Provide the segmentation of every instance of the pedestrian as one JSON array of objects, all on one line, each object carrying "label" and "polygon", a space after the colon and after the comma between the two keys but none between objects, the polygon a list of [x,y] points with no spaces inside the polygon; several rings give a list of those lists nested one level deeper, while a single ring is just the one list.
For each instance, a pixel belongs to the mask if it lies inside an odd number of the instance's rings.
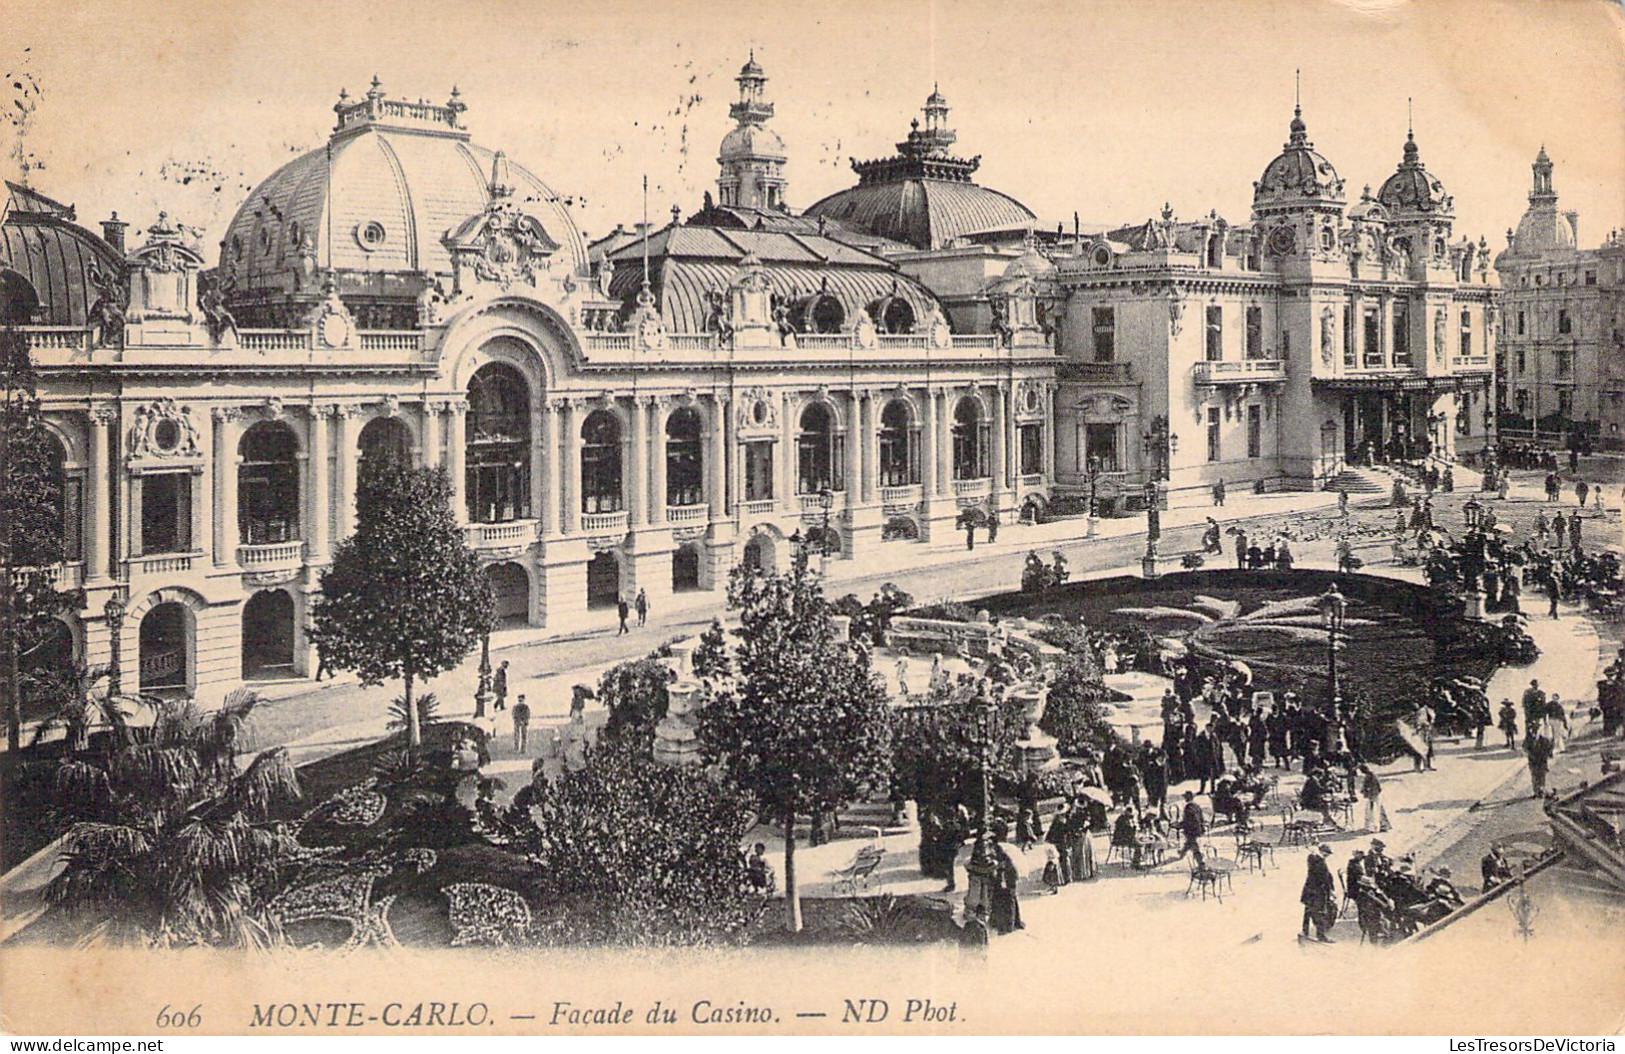
[{"label": "pedestrian", "polygon": [[991,902],[991,928],[994,933],[1005,934],[1024,928],[1020,913],[1017,891],[1020,872],[1004,843],[1008,836],[1008,828],[1001,822],[993,826],[995,858]]},{"label": "pedestrian", "polygon": [[1565,537],[1567,530],[1567,521],[1560,511],[1554,515],[1552,527],[1555,539],[1555,547],[1560,550],[1565,546]]},{"label": "pedestrian", "polygon": [[1248,541],[1245,531],[1239,527],[1235,530],[1237,569],[1246,569],[1247,565]]},{"label": "pedestrian", "polygon": [[1547,728],[1553,744],[1553,755],[1565,754],[1571,727],[1567,706],[1561,699],[1559,693],[1554,691],[1550,694],[1547,706]]},{"label": "pedestrian", "polygon": [[1224,507],[1227,495],[1225,481],[1221,477],[1213,484],[1212,491],[1212,502],[1215,507]]},{"label": "pedestrian", "polygon": [[993,544],[996,540],[1000,522],[997,510],[990,511],[987,527],[988,531],[987,544]]},{"label": "pedestrian", "polygon": [[491,689],[494,699],[494,710],[501,711],[506,708],[506,698],[508,690],[508,678],[509,660],[502,660],[492,676]]},{"label": "pedestrian", "polygon": [[1183,844],[1179,855],[1182,859],[1188,853],[1193,853],[1197,864],[1203,863],[1202,851],[1199,842],[1206,829],[1206,822],[1202,808],[1195,800],[1195,795],[1190,791],[1184,791],[1184,802],[1180,823],[1180,830],[1183,837]]},{"label": "pedestrian", "polygon": [[318,642],[315,646],[317,658],[317,667],[314,680],[319,684],[325,676],[331,679],[335,676],[329,666],[324,646]]},{"label": "pedestrian", "polygon": [[1575,486],[1575,490],[1577,498],[1577,503],[1580,508],[1584,508],[1590,489],[1589,485],[1585,481],[1581,480],[1576,482]]},{"label": "pedestrian", "polygon": [[638,624],[641,628],[646,624],[649,608],[649,602],[645,590],[640,588],[635,600],[635,608],[637,616]]},{"label": "pedestrian", "polygon": [[1386,832],[1392,828],[1382,800],[1382,783],[1370,766],[1362,764],[1360,768],[1361,776],[1360,792],[1366,801],[1364,830],[1370,834],[1376,826],[1376,833]]},{"label": "pedestrian", "polygon": [[519,694],[512,709],[511,716],[513,735],[513,748],[516,753],[523,754],[527,752],[528,744],[528,728],[531,716],[531,711],[524,694]]},{"label": "pedestrian", "polygon": [[1526,738],[1524,745],[1534,798],[1543,798],[1546,793],[1546,783],[1549,765],[1553,752],[1553,741],[1545,735],[1532,731]]},{"label": "pedestrian", "polygon": [[[1338,918],[1335,880],[1326,861],[1332,852],[1329,845],[1323,844],[1307,856],[1307,875],[1299,898],[1304,907],[1301,940],[1312,939],[1321,943],[1335,943],[1328,933]],[[1315,932],[1311,938],[1311,926]]]},{"label": "pedestrian", "polygon": [[628,619],[630,614],[630,607],[626,598],[623,594],[617,600],[618,626],[617,636],[629,633]]},{"label": "pedestrian", "polygon": [[1504,501],[1509,497],[1510,480],[1510,476],[1509,472],[1503,471],[1499,476],[1497,488],[1497,495],[1500,500]]},{"label": "pedestrian", "polygon": [[1548,572],[1546,585],[1549,601],[1549,616],[1553,619],[1559,618],[1559,602],[1561,595],[1561,584],[1556,572]]},{"label": "pedestrian", "polygon": [[1569,531],[1570,547],[1576,554],[1582,550],[1582,527],[1579,514],[1577,510],[1569,516]]},{"label": "pedestrian", "polygon": [[1338,507],[1339,515],[1345,518],[1349,515],[1349,499],[1347,490],[1340,486],[1338,488]]},{"label": "pedestrian", "polygon": [[1505,747],[1510,750],[1516,749],[1516,738],[1518,730],[1517,713],[1512,701],[1508,698],[1503,700],[1500,706],[1498,726],[1503,732],[1506,740]]},{"label": "pedestrian", "polygon": [[966,547],[967,551],[973,551],[975,544],[975,523],[974,519],[967,515],[964,519],[964,525],[966,533]]}]

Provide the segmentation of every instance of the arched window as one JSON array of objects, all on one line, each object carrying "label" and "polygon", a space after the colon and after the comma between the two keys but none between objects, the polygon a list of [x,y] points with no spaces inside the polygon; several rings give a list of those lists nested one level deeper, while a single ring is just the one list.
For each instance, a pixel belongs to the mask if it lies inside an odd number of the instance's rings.
[{"label": "arched window", "polygon": [[489,363],[474,374],[468,386],[469,409],[465,419],[466,499],[470,521],[477,523],[495,523],[511,521],[528,515],[530,480],[530,398],[528,386],[517,370],[502,363]]},{"label": "arched window", "polygon": [[959,400],[955,410],[955,417],[952,432],[952,453],[953,477],[957,480],[983,479],[987,474],[987,426],[981,415],[980,405],[974,398],[966,397]]},{"label": "arched window", "polygon": [[282,422],[257,423],[246,431],[239,445],[238,492],[238,515],[240,536],[244,544],[255,545],[283,543],[298,538],[302,510],[300,502],[298,441],[291,429]]},{"label": "arched window", "polygon": [[26,325],[32,322],[40,307],[40,300],[31,282],[19,272],[10,269],[0,268],[0,325]]},{"label": "arched window", "polygon": [[798,440],[798,493],[816,493],[826,489],[841,489],[842,461],[841,437],[837,435],[830,410],[821,403],[813,403],[802,412]]},{"label": "arched window", "polygon": [[898,296],[888,296],[874,302],[868,310],[879,331],[886,334],[911,334],[916,328],[916,313],[908,301]]},{"label": "arched window", "polygon": [[411,436],[407,426],[397,418],[379,417],[368,422],[361,432],[358,441],[360,457],[363,464],[372,464],[383,462],[404,465],[410,460]]},{"label": "arched window", "polygon": [[704,503],[702,447],[702,427],[698,412],[684,406],[672,412],[666,423],[666,503],[672,506],[693,506]]},{"label": "arched window", "polygon": [[582,427],[581,473],[582,479],[582,511],[588,513],[602,513],[620,511],[623,507],[621,439],[620,423],[614,414],[606,410],[598,410],[588,416]]},{"label": "arched window", "polygon": [[835,334],[841,332],[846,322],[846,311],[839,300],[827,294],[819,294],[807,305],[804,328],[810,332],[818,334]]},{"label": "arched window", "polygon": [[918,433],[912,426],[908,408],[902,400],[891,400],[882,411],[879,441],[879,466],[882,486],[903,486],[919,482]]}]

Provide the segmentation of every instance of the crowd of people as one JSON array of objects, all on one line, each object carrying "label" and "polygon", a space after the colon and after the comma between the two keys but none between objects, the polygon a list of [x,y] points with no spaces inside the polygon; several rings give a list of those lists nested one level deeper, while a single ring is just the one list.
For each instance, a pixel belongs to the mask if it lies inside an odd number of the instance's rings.
[{"label": "crowd of people", "polygon": [[1345,896],[1356,905],[1360,930],[1372,943],[1387,943],[1404,938],[1441,919],[1462,906],[1466,902],[1453,883],[1451,867],[1444,865],[1425,870],[1418,869],[1413,856],[1404,854],[1396,861],[1388,856],[1382,839],[1373,837],[1367,850],[1353,850],[1344,875]]}]

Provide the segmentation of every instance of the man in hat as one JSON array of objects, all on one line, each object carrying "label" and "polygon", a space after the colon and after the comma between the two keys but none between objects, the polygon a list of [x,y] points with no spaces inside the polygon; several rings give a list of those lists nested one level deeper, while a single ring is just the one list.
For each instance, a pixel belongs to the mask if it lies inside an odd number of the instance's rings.
[{"label": "man in hat", "polygon": [[1197,864],[1203,863],[1203,859],[1199,841],[1206,828],[1205,819],[1201,806],[1196,802],[1194,792],[1184,791],[1184,803],[1180,825],[1183,841],[1180,858],[1188,852],[1194,853]]},{"label": "man in hat", "polygon": [[1481,859],[1482,891],[1488,891],[1513,878],[1513,870],[1505,854],[1505,848],[1500,842],[1492,843],[1489,852]]},{"label": "man in hat", "polygon": [[[1326,862],[1333,850],[1324,843],[1307,856],[1307,872],[1300,899],[1304,907],[1301,939],[1312,939],[1322,943],[1335,943],[1328,933],[1335,923],[1338,915],[1335,880]],[[1311,938],[1311,925],[1315,931]]]}]

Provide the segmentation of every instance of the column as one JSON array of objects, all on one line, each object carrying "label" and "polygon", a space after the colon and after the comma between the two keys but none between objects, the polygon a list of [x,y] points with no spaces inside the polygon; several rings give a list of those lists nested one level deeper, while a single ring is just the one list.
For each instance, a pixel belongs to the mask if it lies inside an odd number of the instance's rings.
[{"label": "column", "polygon": [[439,468],[442,464],[441,417],[441,405],[426,400],[422,407],[423,431],[423,465],[428,468]]},{"label": "column", "polygon": [[[128,498],[126,503],[127,513],[126,518],[127,555],[131,558],[140,557],[144,554],[142,532],[143,508],[143,476],[133,473],[128,476],[127,487]],[[228,474],[233,480],[233,487],[235,487],[235,459]]]},{"label": "column", "polygon": [[334,408],[337,422],[336,455],[338,482],[336,499],[339,509],[337,537],[341,540],[354,534],[356,526],[356,473],[358,457],[358,442],[355,418],[358,408],[353,405],[339,405]]},{"label": "column", "polygon": [[923,495],[928,498],[935,494],[937,486],[938,427],[935,395],[927,388],[922,394],[921,407],[921,417],[923,428],[919,450],[921,462],[920,473]]},{"label": "column", "polygon": [[111,532],[112,493],[110,488],[109,427],[117,413],[111,408],[99,407],[91,410],[89,415],[91,440],[83,500],[89,506],[90,524],[86,532],[82,549],[87,578],[100,581],[108,576],[108,548]]},{"label": "column", "polygon": [[[548,462],[556,459],[560,435],[548,409],[548,400],[537,400],[530,412],[530,520],[535,520],[538,531],[547,531],[552,524],[552,517],[547,510],[559,507],[556,486],[552,480],[554,472]],[[553,494],[551,506],[548,499],[549,494]]]},{"label": "column", "polygon": [[727,403],[719,396],[713,396],[708,429],[708,447],[706,460],[707,484],[707,500],[710,505],[710,519],[717,520],[725,518],[728,506],[727,495]]},{"label": "column", "polygon": [[235,566],[239,541],[238,524],[238,491],[237,451],[240,411],[237,407],[215,407],[211,413],[214,431],[213,476],[213,555],[215,567]]},{"label": "column", "polygon": [[562,532],[573,533],[578,529],[581,506],[580,490],[581,484],[581,438],[574,399],[564,399],[556,405],[562,414],[561,426],[564,434],[563,459]]},{"label": "column", "polygon": [[671,401],[664,397],[656,397],[652,402],[653,415],[650,424],[650,455],[649,522],[656,525],[663,525],[667,519],[668,475],[667,428],[671,411]]},{"label": "column", "polygon": [[450,468],[453,510],[456,521],[460,524],[466,524],[468,520],[466,493],[466,435],[465,422],[469,405],[466,399],[458,399],[451,402]]},{"label": "column", "polygon": [[936,390],[933,400],[933,408],[937,418],[937,438],[938,440],[936,493],[944,495],[952,495],[952,419],[949,408],[949,391],[945,388]]},{"label": "column", "polygon": [[848,431],[848,446],[851,463],[851,477],[848,484],[848,505],[870,500],[872,489],[871,479],[875,471],[870,442],[871,432],[871,400],[868,392],[854,390],[851,394],[851,408]]},{"label": "column", "polygon": [[782,432],[779,450],[780,473],[773,493],[783,507],[798,511],[792,503],[798,502],[799,482],[798,477],[797,438],[799,422],[792,420],[794,402],[791,393],[785,392],[781,399]]},{"label": "column", "polygon": [[628,512],[628,523],[631,528],[649,523],[649,399],[643,396],[633,396],[631,400],[631,435],[629,441],[623,439],[622,446],[624,451],[630,444],[630,478],[626,482],[629,491]]},{"label": "column", "polygon": [[305,504],[309,514],[309,524],[306,531],[306,561],[313,564],[326,563],[329,554],[331,489],[330,480],[330,415],[333,409],[331,405],[316,404],[309,407],[310,421],[310,438],[308,456],[308,491]]},{"label": "column", "polygon": [[189,530],[189,543],[186,547],[187,551],[202,552],[212,540],[212,500],[208,500],[212,494],[211,466],[207,463],[193,469],[188,482],[191,488],[191,501],[190,505],[192,520]]},{"label": "column", "polygon": [[863,483],[863,500],[867,503],[873,503],[876,499],[877,481],[879,474],[879,434],[876,392],[866,390],[863,394],[862,409],[862,441],[864,449],[865,472]]},{"label": "column", "polygon": [[992,391],[992,467],[990,484],[993,492],[993,507],[997,508],[997,493],[1010,486],[1007,458],[1009,448],[1007,433],[1008,429],[1006,399],[1002,384],[996,384]]},{"label": "column", "polygon": [[1044,397],[1046,413],[1046,418],[1042,425],[1042,460],[1043,472],[1047,481],[1053,481],[1055,477],[1056,453],[1056,424],[1059,420],[1057,411],[1058,387],[1047,384]]}]

